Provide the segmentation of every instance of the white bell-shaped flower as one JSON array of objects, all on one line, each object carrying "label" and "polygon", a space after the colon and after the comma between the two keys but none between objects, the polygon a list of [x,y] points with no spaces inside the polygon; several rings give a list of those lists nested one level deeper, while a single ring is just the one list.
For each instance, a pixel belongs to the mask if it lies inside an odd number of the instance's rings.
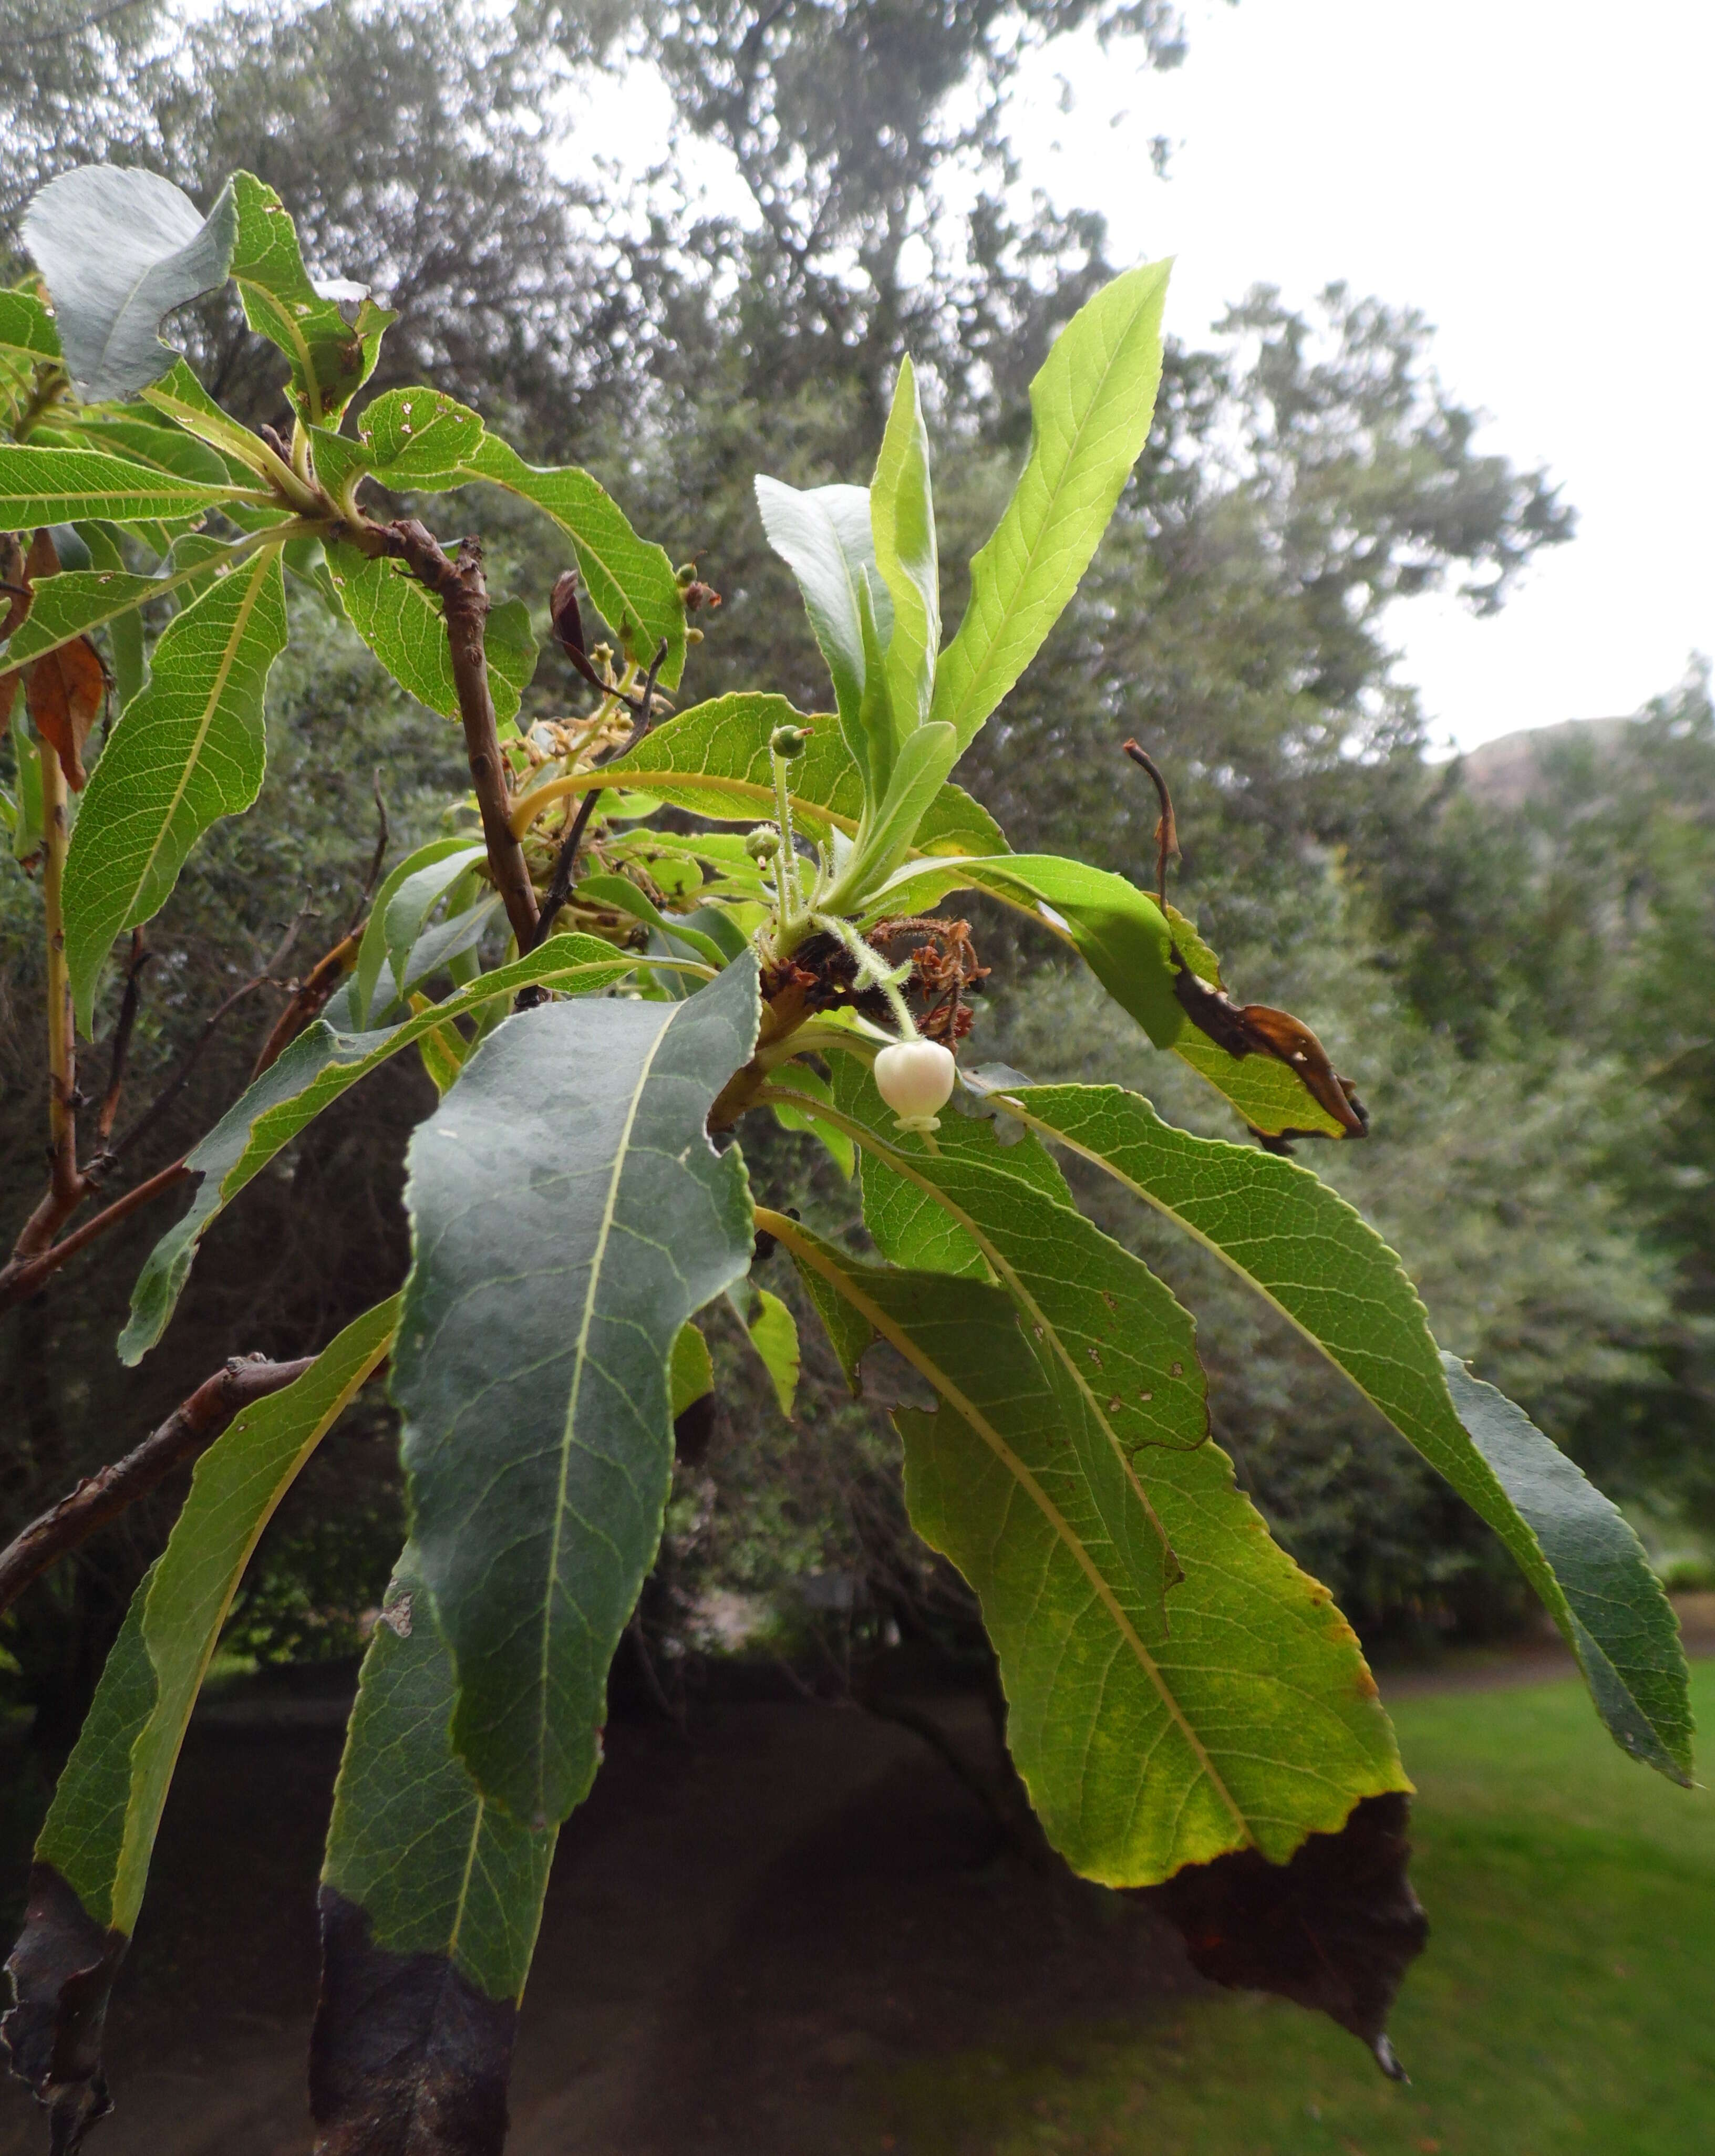
[{"label": "white bell-shaped flower", "polygon": [[879,1051],[872,1070],[878,1091],[886,1104],[895,1111],[901,1131],[929,1132],[938,1127],[938,1111],[947,1104],[955,1084],[956,1066],[953,1056],[943,1045],[922,1039],[894,1044]]}]

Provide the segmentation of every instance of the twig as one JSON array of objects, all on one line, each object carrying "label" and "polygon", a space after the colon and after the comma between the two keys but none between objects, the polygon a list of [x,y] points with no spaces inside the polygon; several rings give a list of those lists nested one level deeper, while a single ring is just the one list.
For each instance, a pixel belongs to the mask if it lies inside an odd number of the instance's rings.
[{"label": "twig", "polygon": [[182,1159],[172,1163],[122,1195],[74,1232],[51,1245],[26,1251],[22,1236],[11,1260],[0,1271],[0,1310],[26,1300],[74,1255],[131,1213],[185,1178],[191,1172]]},{"label": "twig", "polygon": [[1133,738],[1123,743],[1124,753],[1148,775],[1156,788],[1161,809],[1155,831],[1158,853],[1157,874],[1158,900],[1163,912],[1166,912],[1167,867],[1169,856],[1178,853],[1175,819],[1167,780],[1153,758]]},{"label": "twig", "polygon": [[66,782],[56,749],[44,738],[39,743],[44,840],[44,893],[47,956],[51,1195],[62,1219],[69,1215],[84,1196],[85,1183],[77,1166],[75,1112],[75,1050],[71,991],[65,956],[62,897],[63,873],[68,843]]},{"label": "twig", "polygon": [[0,1554],[0,1611],[56,1560],[158,1485],[175,1469],[204,1450],[243,1408],[282,1389],[312,1367],[313,1357],[282,1363],[253,1356],[232,1358],[177,1407],[162,1425],[132,1451],[85,1481],[23,1531]]},{"label": "twig", "polygon": [[509,791],[487,672],[483,631],[489,608],[479,542],[469,537],[460,543],[456,560],[449,560],[428,529],[415,519],[402,519],[386,529],[390,550],[403,560],[413,576],[441,600],[469,763],[481,818],[490,873],[503,901],[520,952],[533,947],[539,912],[521,842],[511,831]]},{"label": "twig", "polygon": [[381,770],[377,766],[372,773],[372,792],[377,811],[378,826],[376,844],[362,888],[358,907],[353,917],[353,927],[366,911],[378,882],[390,840],[390,827],[381,785]]},{"label": "twig", "polygon": [[[592,788],[585,793],[557,855],[555,865],[538,919],[531,949],[547,936],[553,921],[568,898],[575,874],[577,855],[600,790]],[[648,671],[639,705],[639,722],[626,746],[628,751],[645,736],[652,725],[653,706],[659,673],[670,649],[666,639],[661,639]]]},{"label": "twig", "polygon": [[116,1116],[124,1084],[127,1059],[140,1004],[141,973],[152,957],[146,944],[141,927],[132,929],[131,947],[121,1008],[113,1037],[108,1083],[97,1119],[98,1158],[110,1152],[108,1142]]}]

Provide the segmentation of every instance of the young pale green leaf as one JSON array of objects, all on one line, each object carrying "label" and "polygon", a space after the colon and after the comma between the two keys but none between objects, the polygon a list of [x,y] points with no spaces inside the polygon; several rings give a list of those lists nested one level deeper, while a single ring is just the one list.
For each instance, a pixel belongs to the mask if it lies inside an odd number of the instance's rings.
[{"label": "young pale green leaf", "polygon": [[[390,870],[376,894],[359,947],[351,982],[350,1006],[352,1018],[359,1028],[368,1024],[382,969],[396,951],[408,952],[431,910],[452,881],[475,861],[485,856],[482,843],[460,834],[441,837],[418,848]],[[402,911],[397,936],[389,933],[388,917],[396,899],[408,885],[413,887],[407,910],[416,916],[413,921]],[[444,880],[434,880],[444,869]],[[418,911],[415,901],[420,896],[423,902]]]},{"label": "young pale green leaf", "polygon": [[[781,696],[742,691],[691,707],[655,726],[643,741],[588,778],[594,788],[634,788],[711,820],[751,822],[773,817],[774,803],[770,738],[779,725],[808,726],[811,736],[804,753],[788,766],[793,822],[804,834],[824,839],[834,829],[850,836],[856,832],[864,805],[863,783],[836,724],[827,716],[807,719]],[[937,856],[1004,852],[1004,841],[988,813],[955,785],[943,785],[917,825],[915,844],[922,852]]]},{"label": "young pale green leaf", "polygon": [[1148,434],[1161,367],[1161,321],[1170,264],[1141,265],[1114,280],[1083,306],[1060,333],[1030,388],[1032,434],[1028,461],[999,525],[971,563],[971,594],[967,612],[937,671],[932,716],[953,725],[963,750],[1029,665],[1077,588]]},{"label": "young pale green leaf", "polygon": [[[481,886],[480,895],[456,912],[424,931],[410,947],[397,972],[390,963],[383,977],[393,983],[388,1015],[402,999],[415,1006],[415,993],[421,983],[444,972],[451,972],[460,986],[467,984],[455,962],[476,951],[489,930],[501,920],[501,896]],[[437,1029],[444,1036],[445,1027]]]},{"label": "young pale green leaf", "polygon": [[757,1306],[746,1322],[747,1336],[771,1379],[782,1414],[789,1419],[793,1411],[801,1370],[801,1351],[796,1323],[789,1308],[768,1290],[756,1288]]},{"label": "young pale green leaf", "polygon": [[319,427],[310,430],[316,478],[338,498],[356,478],[367,476],[398,492],[436,492],[470,484],[470,474],[462,469],[464,462],[479,453],[485,433],[480,416],[442,393],[419,387],[387,392],[367,405],[359,418],[355,438]]},{"label": "young pale green leaf", "polygon": [[354,314],[348,321],[338,298],[319,293],[306,271],[294,223],[275,190],[248,172],[239,172],[230,182],[238,218],[230,269],[250,327],[277,346],[290,364],[290,394],[300,415],[317,427],[336,418],[373,371],[384,330],[398,317],[369,299],[367,286],[346,288]]},{"label": "young pale green leaf", "polygon": [[97,1922],[129,1933],[140,1907],[156,1832],[184,1731],[231,1599],[261,1532],[306,1460],[389,1349],[398,1312],[394,1296],[350,1324],[293,1384],[244,1409],[198,1462],[188,1495],[167,1547],[137,1594],[132,1639],[103,1681],[60,1783],[37,1846],[36,1860],[59,1871]]},{"label": "young pale green leaf", "polygon": [[[387,961],[402,989],[408,986],[411,955],[435,907],[471,866],[485,859],[485,849],[480,842],[457,844],[436,858],[424,861],[421,850],[409,859],[418,865],[408,868],[391,890],[378,895],[371,917],[380,916]],[[361,983],[363,969],[363,951],[361,945],[357,973]]]},{"label": "young pale green leaf", "polygon": [[262,443],[223,411],[208,394],[188,366],[181,359],[162,377],[141,391],[142,402],[216,449],[227,460],[229,470],[259,472],[267,469],[267,454]]},{"label": "young pale green leaf", "polygon": [[1065,1436],[1064,1395],[1050,1384],[1002,1290],[973,1280],[862,1265],[778,1214],[760,1212],[757,1222],[788,1247],[850,1371],[868,1337],[886,1340],[940,1395],[937,1412],[897,1411],[912,1524],[965,1573],[979,1596],[1009,1701],[1008,1743],[1045,1831],[1076,1870],[1113,1887],[1153,1885],[1183,1866],[1250,1845],[1282,1863],[1310,1832],[1336,1832],[1360,1798],[1409,1786],[1356,1640],[1326,1594],[1271,1542],[1216,1447],[1148,1453],[1149,1494],[1185,1572],[1168,1599],[1168,1636],[1149,1640],[1134,1585],[1112,1550]]},{"label": "young pale green leaf", "polygon": [[366,1033],[342,1033],[321,1019],[297,1037],[187,1156],[186,1166],[200,1178],[190,1209],[157,1243],[143,1267],[133,1292],[129,1321],[118,1342],[121,1361],[132,1365],[157,1342],[172,1313],[203,1233],[245,1185],[325,1107],[386,1060],[449,1022],[537,983],[568,994],[588,993],[612,985],[644,962],[592,937],[567,934],[550,938],[527,957],[483,976],[465,988],[393,1027]]},{"label": "young pale green leaf", "polygon": [[865,901],[870,916],[922,911],[959,887],[978,887],[1030,914],[1076,948],[1112,997],[1140,1024],[1156,1047],[1175,1045],[1187,1022],[1173,987],[1172,934],[1155,901],[1121,876],[1055,856],[1008,855],[998,860],[963,859],[945,866],[911,864]]},{"label": "young pale green leaf", "polygon": [[1396,1256],[1355,1210],[1307,1169],[1262,1151],[1190,1136],[1163,1122],[1144,1100],[1120,1088],[1069,1086],[1010,1089],[997,1096],[1004,1108],[1102,1168],[1195,1237],[1263,1295],[1356,1384],[1500,1536],[1574,1647],[1605,1721],[1623,1747],[1677,1779],[1689,1774],[1691,1723],[1675,1618],[1629,1526],[1570,1462],[1502,1396],[1474,1382],[1435,1348],[1424,1309]]},{"label": "young pale green leaf", "polygon": [[28,365],[50,364],[62,357],[59,339],[53,320],[39,300],[31,294],[18,290],[0,290],[0,355],[24,361]]},{"label": "young pale green leaf", "polygon": [[579,893],[600,904],[610,905],[642,921],[719,972],[725,966],[729,954],[710,937],[681,917],[664,914],[637,885],[620,875],[603,873],[583,878],[578,887]]},{"label": "young pale green leaf", "polygon": [[24,213],[21,234],[53,296],[58,334],[69,372],[80,396],[91,402],[126,398],[169,369],[177,355],[159,341],[157,332],[164,315],[226,282],[238,227],[231,187],[223,190],[206,219],[182,191],[162,177],[139,168],[94,165],[65,172],[36,194]]},{"label": "young pale green leaf", "polygon": [[217,487],[233,484],[233,474],[226,459],[207,443],[145,406],[118,413],[85,413],[64,427],[36,429],[32,439],[44,446],[82,447],[118,455],[171,479],[185,480]]},{"label": "young pale green leaf", "polygon": [[657,1548],[673,1452],[667,1367],[683,1321],[749,1268],[752,1235],[747,1185],[737,1150],[716,1157],[704,1132],[709,1106],[753,1045],[759,1011],[755,963],[746,958],[684,1003],[603,1001],[529,1010],[496,1029],[411,1144],[407,1195],[415,1250],[393,1371],[417,1543],[459,1676],[452,1741],[484,1794],[532,1830],[556,1824],[582,1799],[596,1770],[608,1664]]},{"label": "young pale green leaf", "polygon": [[[867,678],[866,653],[860,615],[860,597],[867,572],[876,570],[868,490],[841,485],[800,490],[772,478],[757,475],[753,486],[770,547],[788,563],[798,583],[809,621],[833,680],[840,727],[854,763],[868,778],[877,798],[886,774],[875,772],[862,714]],[[884,650],[891,625],[891,600],[888,627],[876,627]]]},{"label": "young pale green leaf", "polygon": [[534,1946],[558,1828],[531,1833],[484,1799],[448,1740],[455,1692],[453,1666],[414,1547],[406,1546],[365,1660],[336,1790],[320,1893],[323,1973],[310,2055],[311,2102],[321,2148],[352,2152],[422,2150],[498,2156],[506,2128],[506,2093],[517,2010]]},{"label": "young pale green leaf", "polygon": [[696,1326],[687,1321],[675,1335],[670,1366],[670,1408],[675,1422],[687,1409],[711,1392],[715,1383],[712,1360],[705,1336]]},{"label": "young pale green leaf", "polygon": [[[805,1132],[816,1137],[829,1153],[843,1178],[849,1181],[856,1169],[855,1145],[847,1133],[819,1113],[781,1098],[773,1103],[775,1117],[783,1129]],[[788,1090],[797,1100],[829,1104],[834,1097],[826,1079],[801,1063],[793,1063],[776,1074],[776,1084]]]},{"label": "young pale green leaf", "polygon": [[893,628],[886,654],[887,677],[896,725],[906,734],[930,716],[941,632],[938,556],[929,469],[928,444],[911,362],[907,357],[901,362],[892,406],[869,495],[875,559],[892,603]]},{"label": "young pale green leaf", "polygon": [[[906,736],[891,773],[885,796],[861,831],[857,848],[841,880],[841,890],[859,894],[885,880],[912,847],[921,824],[942,792],[958,752],[958,743],[951,726],[931,721]],[[836,894],[829,901],[830,911],[844,911],[846,908]]]},{"label": "young pale green leaf", "polygon": [[234,501],[239,490],[157,473],[126,458],[91,449],[0,444],[0,528],[16,529],[94,519],[124,523],[194,516]]},{"label": "young pale green leaf", "polygon": [[194,840],[218,817],[247,809],[260,789],[264,764],[264,696],[268,672],[287,641],[285,595],[277,548],[233,566],[173,619],[155,645],[150,680],[114,729],[85,796],[67,860],[64,893],[66,958],[80,1023],[89,1028],[100,972],[117,933],[150,918],[165,901]]},{"label": "young pale green leaf", "polygon": [[672,567],[661,547],[641,542],[614,501],[588,473],[576,468],[542,469],[528,465],[498,438],[488,435],[461,468],[467,478],[487,480],[521,496],[546,512],[570,536],[591,602],[638,659],[647,664],[664,640],[668,649],[659,678],[665,688],[675,687],[682,673],[686,647],[684,602]]},{"label": "young pale green leaf", "polygon": [[[334,541],[327,547],[332,582],[352,624],[393,678],[421,703],[448,717],[457,717],[460,709],[441,603],[398,560],[367,557],[346,542]],[[514,598],[492,607],[485,623],[484,644],[496,718],[503,725],[515,718],[537,662],[538,652],[524,603]]]}]

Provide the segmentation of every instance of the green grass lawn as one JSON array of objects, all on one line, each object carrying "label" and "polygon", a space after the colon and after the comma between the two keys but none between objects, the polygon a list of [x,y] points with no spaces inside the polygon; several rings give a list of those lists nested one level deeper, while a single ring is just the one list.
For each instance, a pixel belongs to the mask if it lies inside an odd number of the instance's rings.
[{"label": "green grass lawn", "polygon": [[[1394,1712],[1404,1755],[1418,1786],[1414,1876],[1434,1929],[1396,2006],[1392,2034],[1413,2082],[1403,2089],[1384,2082],[1360,2045],[1319,2016],[1245,1994],[1195,2001],[1142,2030],[1109,2026],[1060,2032],[1033,2056],[968,2054],[912,2069],[888,2090],[889,2145],[907,2156],[1034,2156],[1045,2150],[1110,2156],[1701,2156],[1715,2149],[1715,1796],[1678,1789],[1623,1757],[1597,1726],[1582,1688],[1566,1682],[1404,1700]],[[1694,1665],[1694,1699],[1701,1728],[1715,1727],[1715,1661]]]}]

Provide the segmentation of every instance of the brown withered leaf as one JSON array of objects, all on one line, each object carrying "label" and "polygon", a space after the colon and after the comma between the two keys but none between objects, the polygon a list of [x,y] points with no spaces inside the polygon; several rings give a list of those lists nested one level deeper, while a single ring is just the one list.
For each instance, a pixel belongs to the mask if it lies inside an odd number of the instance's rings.
[{"label": "brown withered leaf", "polygon": [[[1317,1103],[1353,1137],[1367,1134],[1369,1119],[1350,1081],[1338,1075],[1314,1032],[1289,1014],[1257,1004],[1237,1007],[1223,991],[1203,980],[1181,959],[1173,975],[1174,994],[1193,1024],[1229,1054],[1238,1059],[1250,1054],[1267,1055],[1289,1065]],[[1307,1132],[1285,1132],[1282,1137],[1312,1135]]]},{"label": "brown withered leaf", "polygon": [[516,2020],[516,2005],[489,1999],[439,1953],[399,1953],[375,1945],[367,1913],[332,1888],[321,1889],[322,1979],[310,2050],[311,2107],[318,2129],[316,2156],[501,2156],[508,2125],[506,2092]]},{"label": "brown withered leaf", "polygon": [[44,655],[24,670],[27,707],[39,737],[54,747],[69,787],[80,792],[88,781],[80,752],[104,706],[108,688],[104,665],[88,637],[80,637]]},{"label": "brown withered leaf", "polygon": [[1268,1990],[1327,2015],[1364,2041],[1390,2078],[1406,2079],[1386,2034],[1386,2022],[1406,1970],[1425,1943],[1429,1922],[1408,1879],[1409,1799],[1397,1792],[1360,1799],[1338,1834],[1312,1834],[1286,1865],[1272,1865],[1253,1849],[1187,1868],[1142,1896],[1180,1929],[1194,1965],[1205,1976],[1226,1986]]},{"label": "brown withered leaf", "polygon": [[75,1892],[54,1868],[39,1863],[31,1871],[23,1929],[6,1967],[13,1980],[17,2001],[0,2020],[0,2039],[7,2047],[12,2074],[31,2087],[39,2102],[49,2110],[50,2156],[73,2156],[93,2127],[114,2108],[101,2068],[100,2050],[108,1996],[128,1941],[124,1934],[105,1930],[85,1910]]}]

